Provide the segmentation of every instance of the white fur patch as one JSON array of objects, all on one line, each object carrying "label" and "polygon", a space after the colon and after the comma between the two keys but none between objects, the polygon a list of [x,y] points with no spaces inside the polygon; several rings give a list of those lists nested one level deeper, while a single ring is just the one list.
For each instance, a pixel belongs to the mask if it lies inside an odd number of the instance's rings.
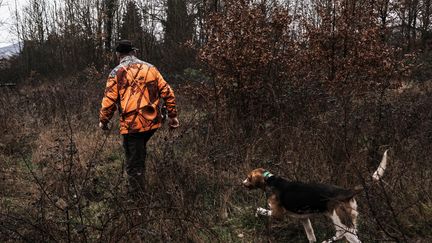
[{"label": "white fur patch", "polygon": [[316,238],[310,221],[308,217],[307,219],[303,219],[302,222],[303,225],[308,239],[310,243],[315,242],[316,242]]},{"label": "white fur patch", "polygon": [[[358,215],[357,207],[358,207],[356,200],[354,198],[352,199],[351,199],[349,203],[352,210],[351,212],[352,216],[354,216],[353,218],[355,219]],[[354,219],[354,224],[356,227],[356,223]]]},{"label": "white fur patch", "polygon": [[384,174],[387,164],[388,155],[388,151],[387,149],[384,153],[383,157],[378,168],[377,169],[374,173],[372,177],[374,181],[379,181]]},{"label": "white fur patch", "polygon": [[261,215],[266,216],[270,216],[272,215],[272,211],[270,210],[268,210],[264,208],[258,207],[260,208],[257,208],[255,216],[256,214],[256,216]]},{"label": "white fur patch", "polygon": [[[361,242],[357,236],[357,230],[354,228],[350,228],[343,224],[340,219],[335,210],[334,210],[331,216],[329,217],[331,218],[336,229],[336,235],[331,239],[327,242],[331,242],[342,239],[344,236],[348,242],[353,243],[361,243]],[[350,201],[350,205],[352,204],[353,208],[357,206],[355,201],[354,199],[352,203]]]}]

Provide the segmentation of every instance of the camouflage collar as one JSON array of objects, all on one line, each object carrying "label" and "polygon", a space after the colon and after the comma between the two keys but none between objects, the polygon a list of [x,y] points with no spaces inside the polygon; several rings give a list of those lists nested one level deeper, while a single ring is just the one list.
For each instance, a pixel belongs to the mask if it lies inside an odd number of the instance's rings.
[{"label": "camouflage collar", "polygon": [[124,57],[120,60],[120,64],[128,64],[132,62],[137,60],[138,59],[134,56],[132,55],[128,55]]}]

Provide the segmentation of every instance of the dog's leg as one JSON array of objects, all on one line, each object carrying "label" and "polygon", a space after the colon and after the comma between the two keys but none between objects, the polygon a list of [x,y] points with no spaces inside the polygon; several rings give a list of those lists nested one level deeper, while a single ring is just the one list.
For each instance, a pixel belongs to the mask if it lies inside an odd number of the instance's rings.
[{"label": "dog's leg", "polygon": [[351,216],[355,231],[357,231],[357,219],[359,212],[358,214],[357,207],[357,203],[355,199],[356,198],[352,198],[349,202],[349,206],[348,207],[350,208],[350,212]]},{"label": "dog's leg", "polygon": [[272,210],[269,210],[264,208],[258,207],[255,214],[256,217],[260,216],[258,215],[267,216],[266,228],[267,242],[271,242],[271,236],[272,236],[271,232],[272,216]]},{"label": "dog's leg", "polygon": [[348,242],[353,243],[361,243],[361,242],[357,235],[355,234],[357,233],[355,233],[348,232],[344,235]]},{"label": "dog's leg", "polygon": [[333,222],[334,225],[336,230],[336,235],[330,239],[322,243],[330,243],[342,239],[344,236],[348,242],[353,243],[361,243],[357,235],[356,227],[352,228],[348,227],[342,223],[342,222],[339,216],[337,214],[335,209],[332,214],[328,215]]},{"label": "dog's leg", "polygon": [[327,216],[331,219],[334,225],[336,230],[336,234],[332,238],[327,240],[328,241],[323,241],[323,243],[331,243],[339,240],[342,239],[345,232],[345,227],[341,226],[343,225],[339,217],[336,212],[336,210],[334,210],[332,214],[328,214]]},{"label": "dog's leg", "polygon": [[284,210],[279,207],[274,208],[274,207],[269,210],[261,207],[258,207],[256,211],[255,216],[258,217],[258,215],[261,215],[276,218],[282,218],[284,211]]},{"label": "dog's leg", "polygon": [[351,243],[361,243],[361,242],[357,235],[357,219],[358,215],[357,208],[357,203],[355,199],[354,198],[350,200],[348,205],[347,208],[349,208],[351,218],[352,222],[352,227],[347,230],[348,232],[344,235],[348,242],[349,241]]},{"label": "dog's leg", "polygon": [[309,218],[306,218],[301,220],[308,238],[309,242],[312,243],[316,242],[316,238],[310,221]]},{"label": "dog's leg", "polygon": [[281,219],[283,216],[285,210],[281,207],[278,204],[278,200],[275,194],[272,194],[268,199],[268,203],[270,210],[269,210],[262,208],[257,208],[256,215],[261,215],[268,216],[268,220],[267,221],[266,226],[268,237],[268,241],[271,242],[271,235],[272,237],[271,231],[271,227],[273,218],[277,218]]},{"label": "dog's leg", "polygon": [[352,242],[361,242],[357,235],[357,216],[358,218],[357,204],[356,200],[353,198],[349,203],[349,204],[351,208],[351,215],[353,223],[353,229],[351,229],[354,234],[352,234]]}]

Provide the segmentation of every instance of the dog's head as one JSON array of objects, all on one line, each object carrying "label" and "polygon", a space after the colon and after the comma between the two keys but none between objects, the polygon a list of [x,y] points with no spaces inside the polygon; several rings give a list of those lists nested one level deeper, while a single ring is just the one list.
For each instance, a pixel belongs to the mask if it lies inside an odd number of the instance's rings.
[{"label": "dog's head", "polygon": [[259,188],[264,190],[266,185],[266,181],[265,183],[266,178],[273,176],[271,173],[262,168],[252,170],[250,173],[249,172],[246,179],[242,182],[243,186],[249,189],[255,189]]}]

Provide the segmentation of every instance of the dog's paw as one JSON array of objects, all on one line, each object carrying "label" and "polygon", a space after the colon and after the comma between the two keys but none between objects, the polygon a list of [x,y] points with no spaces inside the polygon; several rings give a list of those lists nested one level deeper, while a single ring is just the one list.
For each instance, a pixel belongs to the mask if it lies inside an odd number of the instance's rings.
[{"label": "dog's paw", "polygon": [[336,241],[337,239],[337,237],[335,236],[330,239],[324,241],[321,243],[332,243]]},{"label": "dog's paw", "polygon": [[271,216],[271,211],[264,208],[258,207],[260,208],[257,208],[255,215],[257,218],[260,215],[267,216]]}]

